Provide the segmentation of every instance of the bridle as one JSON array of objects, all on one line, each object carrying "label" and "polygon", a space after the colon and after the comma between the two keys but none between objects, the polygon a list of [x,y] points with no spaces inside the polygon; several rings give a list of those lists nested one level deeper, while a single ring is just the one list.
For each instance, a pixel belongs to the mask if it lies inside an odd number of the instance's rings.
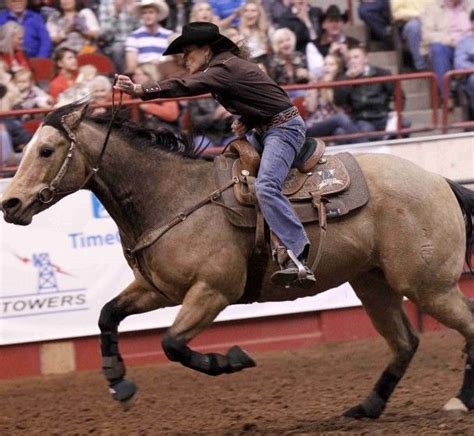
[{"label": "bridle", "polygon": [[106,150],[113,125],[117,114],[122,107],[123,93],[121,90],[119,100],[117,107],[115,104],[115,92],[112,87],[112,113],[99,157],[96,162],[91,168],[89,174],[78,188],[68,191],[58,191],[58,188],[66,173],[73,158],[75,149],[77,145],[76,136],[66,123],[64,118],[68,115],[63,115],[61,119],[62,126],[66,133],[70,141],[70,145],[67,153],[56,175],[48,185],[44,187],[37,193],[37,197],[40,203],[47,204],[51,203],[58,195],[63,196],[78,191],[84,187],[95,175],[99,171],[102,160]]}]

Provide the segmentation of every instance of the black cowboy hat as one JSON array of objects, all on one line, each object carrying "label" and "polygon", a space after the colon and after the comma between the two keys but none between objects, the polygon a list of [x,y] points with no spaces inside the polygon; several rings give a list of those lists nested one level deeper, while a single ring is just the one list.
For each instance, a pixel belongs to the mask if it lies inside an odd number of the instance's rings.
[{"label": "black cowboy hat", "polygon": [[321,22],[327,19],[336,20],[347,22],[349,17],[348,15],[348,11],[346,10],[343,14],[340,9],[337,5],[332,4],[327,8],[326,12],[322,15],[321,20]]},{"label": "black cowboy hat", "polygon": [[193,22],[183,26],[182,33],[179,37],[172,41],[166,50],[162,55],[171,55],[181,53],[183,53],[183,47],[194,45],[199,46],[210,45],[214,52],[229,50],[230,51],[237,51],[239,50],[238,46],[225,36],[219,33],[219,28],[214,24],[207,22]]}]

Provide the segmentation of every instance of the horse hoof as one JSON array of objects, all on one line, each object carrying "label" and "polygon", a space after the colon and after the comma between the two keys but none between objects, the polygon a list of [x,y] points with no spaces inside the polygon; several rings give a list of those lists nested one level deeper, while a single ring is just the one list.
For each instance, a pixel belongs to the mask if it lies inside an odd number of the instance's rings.
[{"label": "horse hoof", "polygon": [[357,419],[361,419],[366,417],[367,416],[365,411],[361,404],[358,405],[349,409],[343,413],[343,416],[346,417]]},{"label": "horse hoof", "polygon": [[230,372],[236,372],[241,370],[245,368],[256,367],[256,362],[247,353],[238,346],[234,346],[229,349],[227,353],[227,357],[229,361]]},{"label": "horse hoof", "polygon": [[134,404],[136,403],[138,395],[136,392],[133,396],[126,400],[125,400],[119,402],[121,407],[123,411],[127,411],[131,409]]},{"label": "horse hoof", "polygon": [[452,398],[444,405],[442,410],[444,411],[451,412],[460,412],[465,413],[469,411],[465,404],[458,398],[454,397],[455,398]]},{"label": "horse hoof", "polygon": [[364,408],[361,404],[358,405],[349,409],[343,413],[343,416],[355,419],[361,419],[366,418],[375,419],[379,418],[380,414],[381,413],[372,412],[372,413]]},{"label": "horse hoof", "polygon": [[132,399],[135,395],[137,391],[136,385],[133,382],[123,379],[110,386],[109,391],[112,395],[113,399],[122,402],[126,402]]}]

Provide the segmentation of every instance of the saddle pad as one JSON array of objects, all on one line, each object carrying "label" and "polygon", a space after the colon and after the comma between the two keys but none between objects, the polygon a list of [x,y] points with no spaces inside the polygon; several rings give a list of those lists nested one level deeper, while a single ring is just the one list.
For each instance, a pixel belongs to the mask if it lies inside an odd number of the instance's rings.
[{"label": "saddle pad", "polygon": [[[340,160],[346,169],[350,177],[350,184],[348,188],[337,194],[327,197],[326,209],[328,219],[339,217],[365,205],[368,202],[369,196],[368,188],[363,174],[357,162],[350,153],[340,153],[336,155]],[[230,210],[224,209],[229,221],[234,225],[239,227],[254,228],[256,225],[256,214],[255,207],[251,205],[248,206],[240,204],[236,199],[233,189],[228,189],[221,194],[222,201]],[[214,160],[215,176],[217,188],[226,184],[232,176],[235,159],[219,155]],[[318,221],[318,212],[313,206],[310,200],[302,199],[291,203],[302,223],[306,223]]]}]

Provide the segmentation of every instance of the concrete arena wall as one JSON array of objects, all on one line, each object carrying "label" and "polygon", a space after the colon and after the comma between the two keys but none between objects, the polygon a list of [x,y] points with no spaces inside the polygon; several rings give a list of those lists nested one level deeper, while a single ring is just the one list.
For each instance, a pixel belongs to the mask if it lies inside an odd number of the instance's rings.
[{"label": "concrete arena wall", "polygon": [[[376,337],[377,333],[372,326],[369,319],[361,307],[316,312],[216,323],[200,335],[191,345],[200,352],[223,352],[232,345],[239,344],[250,352],[255,352],[313,346],[321,342],[355,340]],[[86,370],[98,370],[100,365],[99,340],[97,336],[61,341],[54,341],[4,346],[0,347],[0,379],[63,373]],[[411,160],[426,169],[455,180],[473,179],[474,173],[474,148],[472,144],[473,134],[460,134],[431,138],[416,138],[392,142],[390,146],[380,143],[364,144],[350,147],[350,152],[383,152],[400,156]],[[167,362],[159,343],[166,329],[156,329],[122,334],[120,344],[122,354],[128,366]],[[441,325],[428,316],[420,313],[412,303],[406,302],[406,311],[412,323],[419,331],[426,332],[442,329]],[[474,298],[474,276],[465,275],[461,278],[460,286],[465,295]],[[343,146],[329,148],[329,152],[346,151]]]}]

